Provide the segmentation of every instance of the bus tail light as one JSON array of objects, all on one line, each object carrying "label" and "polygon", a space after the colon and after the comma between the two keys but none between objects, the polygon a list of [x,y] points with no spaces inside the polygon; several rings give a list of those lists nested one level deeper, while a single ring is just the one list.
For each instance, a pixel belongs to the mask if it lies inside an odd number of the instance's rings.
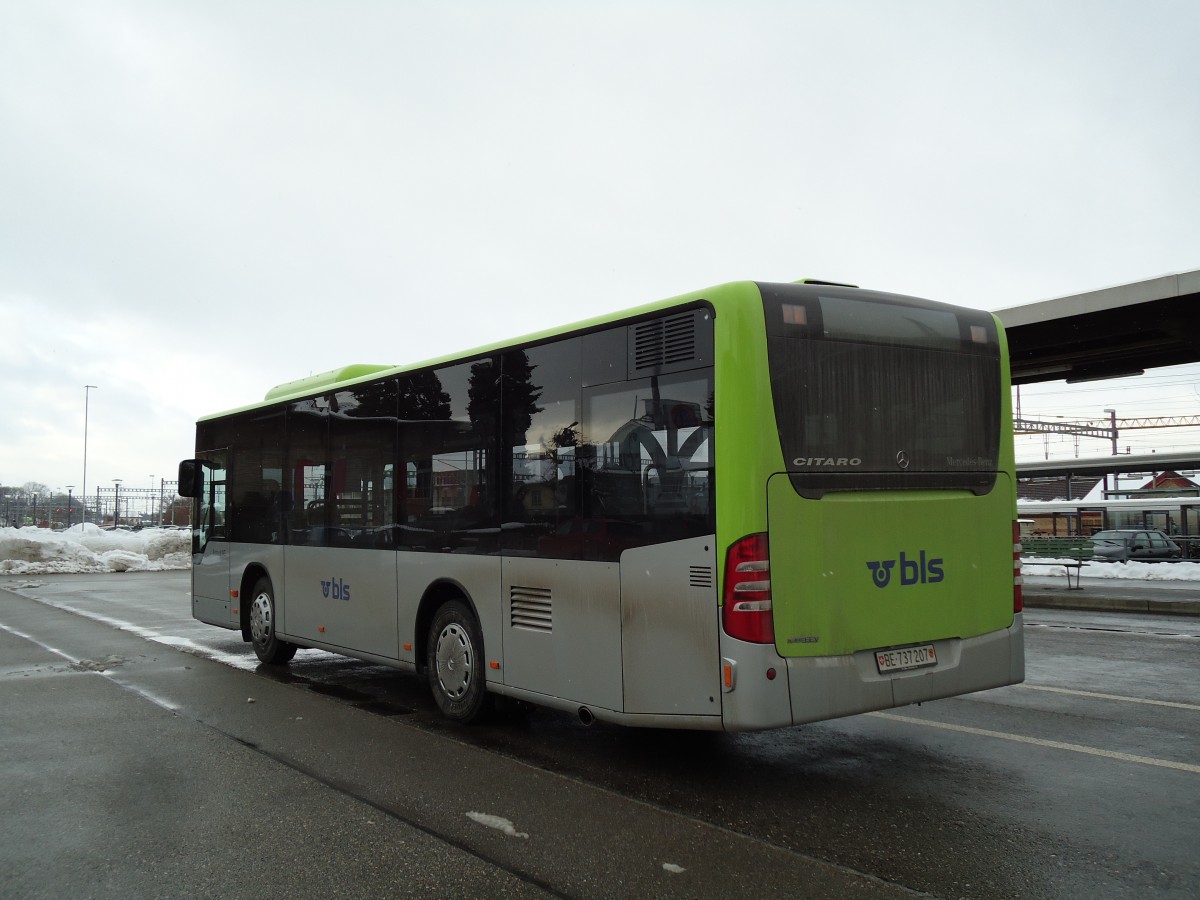
[{"label": "bus tail light", "polygon": [[1021,556],[1023,548],[1021,543],[1020,522],[1013,521],[1013,610],[1014,614],[1023,611],[1023,578],[1021,572]]},{"label": "bus tail light", "polygon": [[723,592],[723,628],[732,637],[753,643],[774,644],[774,639],[768,538],[764,532],[744,537],[733,544],[727,552]]}]

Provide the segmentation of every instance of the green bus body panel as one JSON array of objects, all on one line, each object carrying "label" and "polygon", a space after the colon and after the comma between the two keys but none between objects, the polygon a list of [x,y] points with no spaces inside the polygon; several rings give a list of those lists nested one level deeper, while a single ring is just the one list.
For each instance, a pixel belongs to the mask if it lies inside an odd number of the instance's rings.
[{"label": "green bus body panel", "polygon": [[1013,572],[1011,510],[1012,481],[1002,472],[992,492],[980,497],[965,491],[834,492],[817,501],[797,496],[785,472],[768,479],[768,495],[772,598],[777,651],[784,657],[839,655],[948,638],[968,638],[1009,627],[1013,620]]},{"label": "green bus body panel", "polygon": [[[899,491],[831,492],[818,501],[799,497],[787,477],[772,398],[762,299],[756,283],[728,284],[702,294],[716,309],[716,413],[718,584],[724,583],[725,553],[734,542],[749,534],[767,532],[770,540],[773,617],[778,651],[784,657],[823,657],[952,637],[969,637],[1008,628],[1013,620],[1012,522],[1016,519],[1015,472],[1007,341],[997,319],[1001,363],[1000,406],[1001,425],[997,480],[990,493],[980,496],[964,491]],[[919,568],[921,549],[926,551],[925,584],[904,585],[899,553],[914,557]],[[868,562],[895,562],[886,588],[875,588]],[[929,560],[942,558],[943,581],[930,583]]]},{"label": "green bus body panel", "polygon": [[718,552],[718,584],[722,584],[726,549],[741,537],[766,530],[766,507],[765,474],[784,470],[784,461],[776,424],[769,370],[767,364],[766,326],[761,294],[756,284],[747,282],[726,285],[705,295],[716,311],[714,359],[715,369],[715,431]]}]

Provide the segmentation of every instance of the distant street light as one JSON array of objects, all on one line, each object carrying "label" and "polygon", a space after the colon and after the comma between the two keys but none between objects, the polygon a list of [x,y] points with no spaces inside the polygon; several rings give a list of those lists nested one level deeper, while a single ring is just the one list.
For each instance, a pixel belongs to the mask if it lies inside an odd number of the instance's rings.
[{"label": "distant street light", "polygon": [[94,385],[85,385],[85,426],[84,443],[83,466],[83,477],[81,491],[84,506],[83,513],[83,521],[86,522],[87,495],[86,490],[87,458],[88,430],[88,419],[89,393],[90,389],[99,389]]}]

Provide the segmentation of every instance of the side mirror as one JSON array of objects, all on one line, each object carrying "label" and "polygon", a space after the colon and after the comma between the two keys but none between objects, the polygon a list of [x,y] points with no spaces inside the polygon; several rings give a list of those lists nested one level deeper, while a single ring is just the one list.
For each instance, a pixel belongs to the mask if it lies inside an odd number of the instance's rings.
[{"label": "side mirror", "polygon": [[203,486],[203,464],[201,460],[192,459],[181,461],[178,468],[178,483],[177,492],[181,497],[193,498],[201,495]]}]

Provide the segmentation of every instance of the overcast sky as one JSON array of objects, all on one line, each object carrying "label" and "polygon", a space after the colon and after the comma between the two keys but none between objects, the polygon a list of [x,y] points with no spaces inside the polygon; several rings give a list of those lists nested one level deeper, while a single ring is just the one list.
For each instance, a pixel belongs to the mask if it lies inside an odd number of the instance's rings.
[{"label": "overcast sky", "polygon": [[[272,385],[355,362],[407,363],[730,280],[819,277],[993,309],[1200,267],[1200,67],[1200,4],[1187,0],[1039,2],[528,2],[217,2],[8,0],[0,5],[0,376],[9,403],[0,425],[0,484],[82,484],[85,388],[89,384],[88,486],[148,486],[190,454],[196,417],[259,400]],[[1112,388],[1077,411],[1070,393],[1048,402],[1065,414],[1094,415],[1117,402],[1131,416],[1134,402]],[[1184,414],[1200,414],[1194,367],[1170,382]]]}]

